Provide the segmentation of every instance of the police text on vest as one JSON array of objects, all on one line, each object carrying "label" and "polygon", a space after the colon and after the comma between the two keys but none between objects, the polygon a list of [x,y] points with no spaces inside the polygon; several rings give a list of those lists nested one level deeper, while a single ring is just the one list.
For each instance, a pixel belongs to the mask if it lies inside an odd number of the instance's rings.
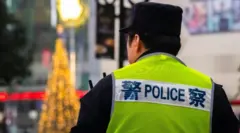
[{"label": "police text on vest", "polygon": [[114,93],[115,93],[114,97],[115,101],[130,102],[146,102],[160,104],[168,106],[177,106],[182,107],[193,108],[208,111],[210,111],[211,105],[211,89],[208,89],[202,88],[195,86],[191,86],[180,84],[174,84],[154,81],[146,80],[135,80],[131,79],[127,80],[125,79],[123,80],[116,80],[115,83]]}]

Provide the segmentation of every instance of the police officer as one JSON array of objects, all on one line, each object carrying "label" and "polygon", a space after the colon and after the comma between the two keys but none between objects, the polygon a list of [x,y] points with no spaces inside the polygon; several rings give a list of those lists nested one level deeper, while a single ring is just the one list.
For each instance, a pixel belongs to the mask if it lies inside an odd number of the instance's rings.
[{"label": "police officer", "polygon": [[182,17],[182,9],[177,6],[153,3],[143,3],[136,4],[133,8],[132,25],[119,31],[127,35],[127,46],[129,65],[121,69],[115,71],[110,75],[99,81],[93,89],[81,99],[81,109],[77,126],[72,128],[72,133],[137,133],[238,133],[238,121],[235,116],[229,103],[225,93],[221,85],[215,84],[210,77],[185,65],[181,60],[176,57],[180,49],[180,37]]}]

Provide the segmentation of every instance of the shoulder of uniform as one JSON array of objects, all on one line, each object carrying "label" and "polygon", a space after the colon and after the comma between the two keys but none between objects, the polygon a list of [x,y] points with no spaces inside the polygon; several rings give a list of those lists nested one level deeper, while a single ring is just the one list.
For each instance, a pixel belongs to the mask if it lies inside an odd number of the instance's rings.
[{"label": "shoulder of uniform", "polygon": [[122,68],[116,70],[113,72],[121,72],[129,69],[133,66],[135,65],[131,64],[126,66],[125,66]]},{"label": "shoulder of uniform", "polygon": [[189,68],[189,69],[192,73],[194,76],[195,77],[202,80],[196,81],[196,85],[197,84],[202,87],[213,87],[214,85],[213,81],[212,83],[212,78],[209,76],[199,71],[192,68]]},{"label": "shoulder of uniform", "polygon": [[112,87],[112,75],[107,75],[107,76],[98,81],[96,85],[93,87],[91,91],[95,92],[96,91],[101,91]]},{"label": "shoulder of uniform", "polygon": [[192,68],[188,67],[193,73],[204,78],[210,78],[211,80],[211,77],[206,74],[204,74],[204,73]]},{"label": "shoulder of uniform", "polygon": [[105,83],[111,83],[112,81],[112,74],[111,74],[109,75],[108,75],[99,81],[100,82],[104,84]]},{"label": "shoulder of uniform", "polygon": [[223,89],[223,85],[213,82],[215,87],[216,88]]}]

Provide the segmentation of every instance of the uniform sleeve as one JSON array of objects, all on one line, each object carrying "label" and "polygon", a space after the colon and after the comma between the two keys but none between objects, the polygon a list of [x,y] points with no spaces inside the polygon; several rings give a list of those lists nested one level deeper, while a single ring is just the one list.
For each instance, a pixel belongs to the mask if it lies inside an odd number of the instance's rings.
[{"label": "uniform sleeve", "polygon": [[97,83],[92,90],[87,93],[81,100],[81,107],[77,125],[71,129],[71,133],[106,133],[106,131],[108,124],[110,120],[111,103],[112,95],[112,80],[111,75],[108,75]]},{"label": "uniform sleeve", "polygon": [[238,120],[235,115],[233,111],[230,103],[224,90],[221,85],[215,84],[214,99],[213,110],[212,127],[212,133],[239,133],[239,124]]}]

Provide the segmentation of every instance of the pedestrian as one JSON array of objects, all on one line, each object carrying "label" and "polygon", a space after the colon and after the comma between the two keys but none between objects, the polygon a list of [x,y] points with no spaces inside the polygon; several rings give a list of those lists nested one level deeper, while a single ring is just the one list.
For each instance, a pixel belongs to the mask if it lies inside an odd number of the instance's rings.
[{"label": "pedestrian", "polygon": [[128,58],[130,65],[115,71],[111,74],[100,80],[94,88],[81,99],[81,109],[77,125],[72,128],[72,133],[165,133],[238,133],[238,121],[233,111],[222,86],[213,82],[209,76],[189,67],[176,57],[181,47],[180,38],[182,19],[182,9],[177,6],[147,2],[137,3],[133,8],[132,21],[130,26],[119,31],[127,36],[127,48]]}]

